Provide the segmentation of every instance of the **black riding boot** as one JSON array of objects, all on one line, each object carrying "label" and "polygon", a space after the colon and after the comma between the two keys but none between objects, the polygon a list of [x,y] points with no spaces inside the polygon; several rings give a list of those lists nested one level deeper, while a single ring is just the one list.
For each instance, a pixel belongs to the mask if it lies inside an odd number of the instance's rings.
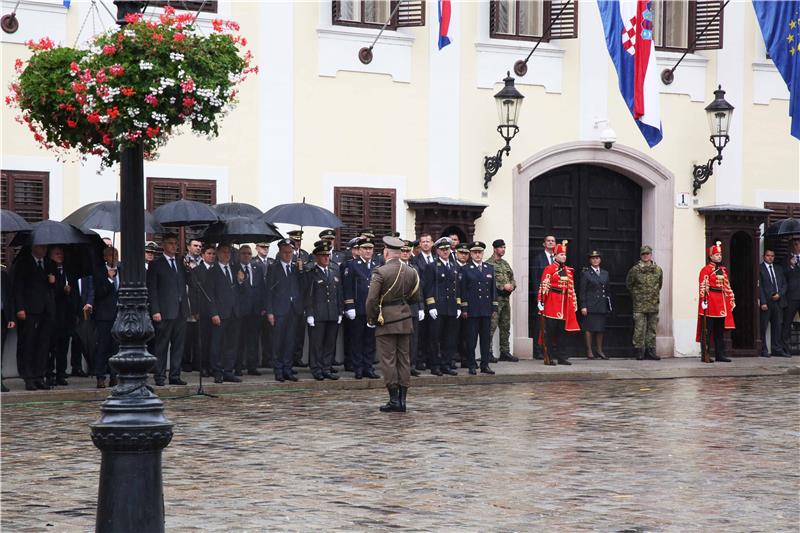
[{"label": "black riding boot", "polygon": [[388,402],[380,407],[381,412],[401,412],[400,396],[399,387],[395,385],[391,385],[386,387],[389,392],[390,398]]},{"label": "black riding boot", "polygon": [[400,386],[399,389],[399,396],[400,412],[406,412],[407,408],[406,407],[406,399],[407,395],[408,387]]}]

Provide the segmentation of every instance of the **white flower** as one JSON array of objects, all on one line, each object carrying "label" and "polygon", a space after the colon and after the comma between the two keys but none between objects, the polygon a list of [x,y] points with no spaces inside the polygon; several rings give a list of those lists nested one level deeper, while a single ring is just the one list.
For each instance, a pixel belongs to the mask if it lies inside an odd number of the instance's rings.
[{"label": "white flower", "polygon": [[141,62],[140,60],[139,66],[140,70],[150,70],[153,68],[153,64],[142,60]]}]

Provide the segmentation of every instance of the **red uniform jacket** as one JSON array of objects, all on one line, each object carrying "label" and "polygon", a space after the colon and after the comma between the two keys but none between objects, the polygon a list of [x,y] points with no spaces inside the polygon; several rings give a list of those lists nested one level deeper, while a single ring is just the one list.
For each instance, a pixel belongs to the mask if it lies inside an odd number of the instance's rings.
[{"label": "red uniform jacket", "polygon": [[[701,342],[702,322],[704,314],[712,318],[725,318],[724,329],[735,329],[734,319],[732,311],[735,307],[735,301],[733,292],[731,288],[727,271],[724,266],[711,262],[701,269],[699,276],[699,298],[698,309],[697,342]],[[708,301],[708,307],[705,312],[702,308],[702,301]]]},{"label": "red uniform jacket", "polygon": [[567,266],[559,266],[558,262],[554,262],[546,267],[542,275],[539,290],[539,301],[544,303],[543,317],[565,321],[565,331],[579,331],[580,327],[576,318],[577,300],[574,285],[574,270]]}]

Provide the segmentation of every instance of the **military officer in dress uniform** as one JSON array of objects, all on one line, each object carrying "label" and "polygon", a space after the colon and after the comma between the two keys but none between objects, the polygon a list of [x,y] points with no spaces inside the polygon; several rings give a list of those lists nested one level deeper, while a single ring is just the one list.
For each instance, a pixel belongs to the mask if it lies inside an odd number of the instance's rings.
[{"label": "military officer in dress uniform", "polygon": [[[353,321],[347,319],[342,322],[341,326],[343,338],[343,345],[344,369],[347,371],[353,371],[352,362],[352,354],[351,349],[352,337]],[[352,263],[352,261],[360,257],[360,238],[356,237],[347,242],[347,248],[349,252],[345,257],[340,267],[343,289],[344,291],[344,274],[346,267]]]},{"label": "military officer in dress uniform", "polygon": [[602,257],[598,251],[592,251],[589,255],[590,266],[582,269],[578,300],[582,317],[582,325],[585,335],[587,359],[594,359],[592,348],[592,334],[595,334],[597,356],[601,359],[608,359],[603,350],[603,341],[607,317],[611,308],[609,293],[609,273],[600,267]]},{"label": "military officer in dress uniform", "polygon": [[[540,335],[539,342],[545,343],[550,356],[557,358],[558,364],[571,365],[566,356],[558,345],[562,331],[571,332],[576,332],[580,330],[576,316],[577,306],[577,300],[574,287],[574,276],[573,269],[565,264],[567,256],[567,240],[555,247],[554,262],[544,269],[539,287],[538,298],[538,308],[544,319],[544,336]],[[554,366],[555,362],[551,359],[550,364]]]},{"label": "military officer in dress uniform", "polygon": [[499,338],[500,352],[499,361],[519,362],[519,359],[511,354],[509,338],[510,334],[511,318],[510,295],[516,288],[513,270],[508,262],[503,258],[506,251],[506,245],[503,239],[497,239],[492,243],[493,249],[493,255],[486,262],[494,267],[496,276],[496,286],[498,302],[498,311],[491,323],[491,339],[499,327],[500,333]]},{"label": "military officer in dress uniform", "polygon": [[[414,302],[409,304],[412,315],[413,330],[410,339],[409,352],[411,367],[410,372],[412,376],[416,377],[421,374],[416,368],[418,353],[419,329],[419,322],[425,318],[424,303],[421,289],[418,293],[418,297]],[[403,240],[403,245],[400,249],[400,261],[410,266],[416,270],[418,275],[420,274],[418,267],[411,259],[412,257],[411,252],[413,248],[412,241]]]},{"label": "military officer in dress uniform", "polygon": [[[721,265],[722,257],[722,242],[718,241],[707,249],[709,261],[699,272],[699,298],[697,335],[696,340],[705,345],[704,349],[710,352],[709,339],[714,343],[714,359],[718,362],[728,362],[732,361],[725,356],[724,333],[726,329],[735,330],[734,316],[732,312],[735,307],[735,298],[730,285],[728,273],[725,267]],[[706,338],[703,338],[704,322]]]},{"label": "military officer in dress uniform", "polygon": [[[286,233],[291,240],[294,250],[292,256],[292,260],[299,272],[303,272],[310,259],[309,253],[301,248],[303,230],[291,230]],[[302,367],[309,366],[302,361],[306,332],[305,325],[301,322],[295,326],[294,352],[292,356],[293,366]]]},{"label": "military officer in dress uniform", "polygon": [[312,375],[316,380],[330,379],[335,381],[339,377],[334,374],[332,366],[336,348],[336,340],[344,309],[341,278],[339,272],[331,262],[331,250],[329,242],[324,242],[312,251],[317,261],[306,274],[305,303],[306,320],[309,331],[309,364]]},{"label": "military officer in dress uniform", "polygon": [[381,368],[385,376],[384,380],[389,393],[389,402],[379,408],[383,412],[405,412],[407,391],[410,385],[409,339],[412,332],[412,315],[408,302],[417,301],[420,281],[416,270],[399,261],[400,249],[405,244],[398,237],[383,237],[387,262],[374,270],[366,302],[367,318],[367,326],[375,329]]},{"label": "military officer in dress uniform", "polygon": [[343,273],[343,287],[345,314],[347,318],[352,323],[350,345],[353,371],[356,379],[361,379],[365,377],[376,379],[380,377],[374,372],[373,363],[375,356],[375,344],[374,329],[367,327],[366,303],[372,271],[375,266],[372,260],[373,243],[366,239],[361,239],[358,244],[361,256],[348,264]]},{"label": "military officer in dress uniform", "polygon": [[[469,368],[473,366],[475,360],[474,353],[468,355],[468,348],[469,344],[468,337],[467,320],[462,308],[462,313],[460,317],[456,322],[456,331],[458,358],[462,368]],[[463,273],[463,269],[469,261],[469,246],[467,242],[457,244],[455,251],[456,259],[455,264],[460,277]]]},{"label": "military officer in dress uniform", "polygon": [[299,259],[303,261],[303,264],[307,264],[309,260],[309,256],[308,252],[301,248],[302,237],[304,232],[301,230],[292,230],[287,232],[289,239],[291,239],[294,250],[292,256],[293,261],[295,262]]},{"label": "military officer in dress uniform", "polygon": [[338,267],[341,265],[345,258],[345,252],[334,249],[334,243],[336,236],[335,230],[331,229],[325,229],[319,233],[319,238],[328,243],[331,250],[330,258],[332,264]]},{"label": "military officer in dress uniform", "polygon": [[462,315],[467,317],[469,373],[475,376],[476,372],[474,352],[480,338],[481,366],[481,373],[492,374],[496,373],[489,366],[490,360],[491,338],[490,334],[492,316],[496,313],[498,305],[496,292],[494,267],[483,262],[483,255],[486,245],[480,241],[475,241],[469,244],[471,261],[462,270],[460,291],[462,310]]},{"label": "military officer in dress uniform", "polygon": [[[361,239],[365,239],[373,243],[374,243],[376,238],[373,230],[366,228],[360,231],[359,235]],[[385,262],[383,255],[380,253],[375,253],[373,248],[372,262],[374,266],[378,266],[383,265]]]},{"label": "military officer in dress uniform", "polygon": [[425,306],[431,320],[430,325],[431,356],[430,367],[431,374],[440,376],[444,374],[457,375],[456,371],[451,367],[456,351],[456,324],[461,315],[460,276],[455,266],[450,264],[449,259],[451,248],[451,243],[448,237],[442,237],[433,244],[438,256],[433,264],[428,266],[423,272],[422,283]]}]

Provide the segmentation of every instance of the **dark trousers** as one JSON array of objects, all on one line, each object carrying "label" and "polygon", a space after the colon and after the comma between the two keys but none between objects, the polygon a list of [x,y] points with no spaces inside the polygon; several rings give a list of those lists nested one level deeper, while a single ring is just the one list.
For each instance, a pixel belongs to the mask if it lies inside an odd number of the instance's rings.
[{"label": "dark trousers", "polygon": [[290,312],[284,315],[275,315],[275,323],[273,331],[273,369],[276,376],[287,375],[291,372],[293,364],[293,359],[296,337],[296,329],[301,328],[302,314]]},{"label": "dark trousers", "polygon": [[456,351],[456,343],[457,327],[458,321],[455,316],[447,316],[439,315],[436,320],[425,318],[430,321],[431,345],[431,369],[435,369],[439,368],[448,369]]},{"label": "dark trousers", "polygon": [[560,320],[546,317],[544,317],[545,323],[545,338],[549,355],[552,360],[563,360],[567,359],[560,347],[560,342],[561,337],[564,332],[565,324],[564,320]]},{"label": "dark trousers", "polygon": [[68,323],[62,323],[53,328],[51,336],[47,373],[47,377],[50,378],[57,376],[65,379],[67,371],[67,357],[70,347],[70,341],[72,337],[73,328],[70,328]]},{"label": "dark trousers", "polygon": [[265,317],[260,317],[260,330],[261,352],[261,365],[268,368],[273,366],[273,327]]},{"label": "dark trousers", "polygon": [[352,322],[351,349],[352,362],[353,372],[365,373],[373,370],[373,364],[376,354],[376,346],[375,342],[374,329],[367,326],[366,315],[357,315]]},{"label": "dark trousers", "polygon": [[244,369],[249,370],[255,370],[258,368],[260,359],[258,349],[259,335],[260,315],[250,314],[241,318],[241,323],[238,348],[236,360],[235,369],[240,371]]},{"label": "dark trousers", "polygon": [[212,341],[212,349],[210,353],[210,361],[211,371],[216,377],[233,374],[238,346],[238,339],[240,331],[240,319],[237,317],[231,317],[226,319],[222,319],[219,326],[213,326]]},{"label": "dark trousers", "polygon": [[784,310],[784,314],[782,328],[782,343],[784,351],[788,354],[792,354],[790,343],[790,339],[792,330],[792,324],[795,316],[800,310],[800,300],[796,299],[787,299],[787,306]]},{"label": "dark trousers", "polygon": [[52,319],[44,314],[34,314],[28,313],[25,320],[17,320],[18,334],[17,363],[19,374],[25,380],[43,379],[46,372],[52,327]]},{"label": "dark trousers", "polygon": [[468,358],[470,368],[475,367],[475,360],[474,353],[480,339],[481,368],[485,367],[489,365],[490,361],[491,337],[491,316],[486,316],[478,317],[470,316],[467,320],[469,335]]},{"label": "dark trousers", "polygon": [[183,352],[182,364],[187,371],[197,370],[201,370],[201,353],[200,342],[199,321],[186,321],[185,331],[184,354]]},{"label": "dark trousers", "polygon": [[418,344],[419,330],[418,311],[412,308],[412,332],[409,341],[409,348],[410,364],[413,369],[416,365],[418,360]]},{"label": "dark trousers", "polygon": [[316,376],[320,376],[331,371],[336,348],[336,342],[339,326],[336,321],[321,321],[315,323],[315,327],[309,327],[309,364],[312,375]]},{"label": "dark trousers", "polygon": [[154,323],[155,331],[155,355],[157,359],[155,374],[156,378],[164,379],[166,375],[167,361],[169,357],[169,376],[170,380],[176,380],[180,378],[185,343],[186,323],[185,317],[169,320],[163,319],[159,322]]},{"label": "dark trousers", "polygon": [[430,368],[431,364],[431,337],[430,332],[432,319],[426,314],[425,319],[418,324],[417,355],[417,363],[420,368],[424,365]]},{"label": "dark trousers", "polygon": [[212,324],[210,316],[201,316],[198,322],[200,345],[200,358],[194,363],[197,370],[204,370],[209,373],[211,372],[211,355],[214,348],[214,343],[215,331],[219,328]]},{"label": "dark trousers", "polygon": [[784,317],[783,309],[775,302],[767,302],[768,310],[760,310],[760,326],[762,345],[762,354],[766,354],[769,352],[766,340],[767,326],[770,325],[771,339],[771,353],[776,354],[783,352],[782,333],[782,328]]},{"label": "dark trousers", "polygon": [[541,345],[539,344],[538,340],[540,329],[540,324],[541,316],[538,312],[534,314],[532,323],[533,331],[533,353],[534,359],[541,359],[543,350]]},{"label": "dark trousers", "polygon": [[7,336],[8,332],[8,328],[7,326],[9,321],[6,317],[5,310],[0,311],[0,376],[1,378],[2,362],[2,355],[5,351],[5,343]]},{"label": "dark trousers", "polygon": [[96,345],[96,338],[94,321],[90,318],[86,322],[82,317],[78,317],[78,327],[85,328],[92,332],[87,334],[86,341],[91,343],[91,346],[86,346],[83,340],[77,330],[73,331],[72,337],[70,357],[70,365],[72,373],[83,369],[83,360],[86,361],[88,375],[94,375],[94,349]]},{"label": "dark trousers", "polygon": [[293,355],[292,360],[294,366],[301,366],[302,362],[304,345],[305,343],[306,325],[301,314],[298,319],[295,329],[295,335],[293,347]]},{"label": "dark trousers", "polygon": [[114,321],[95,320],[96,334],[95,361],[94,368],[96,378],[103,378],[107,375],[115,376],[116,372],[109,366],[108,361],[118,350],[118,346],[111,333]]},{"label": "dark trousers", "polygon": [[709,335],[712,340],[714,347],[714,357],[720,357],[725,356],[725,347],[724,338],[725,326],[724,328],[725,321],[725,317],[708,317],[707,325],[709,329]]},{"label": "dark trousers", "polygon": [[351,348],[352,338],[353,322],[345,317],[344,317],[342,322],[343,342],[343,355],[344,359],[343,362],[346,370],[352,370],[352,353]]}]

